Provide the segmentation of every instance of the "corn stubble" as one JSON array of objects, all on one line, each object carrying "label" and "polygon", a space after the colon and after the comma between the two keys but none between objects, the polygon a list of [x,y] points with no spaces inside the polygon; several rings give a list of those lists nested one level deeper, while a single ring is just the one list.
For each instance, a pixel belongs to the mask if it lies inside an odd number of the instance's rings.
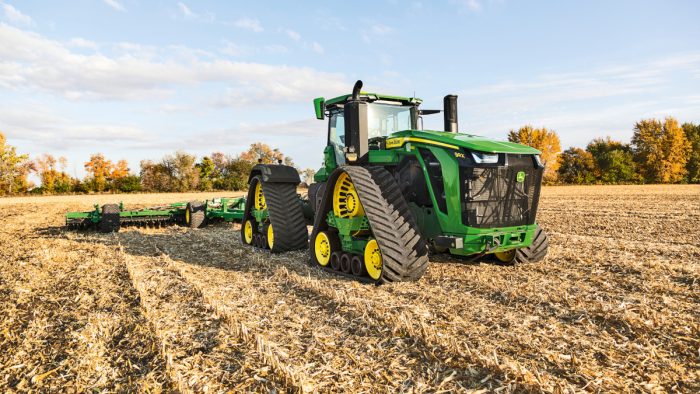
[{"label": "corn stubble", "polygon": [[[375,287],[333,276],[308,266],[305,251],[276,255],[241,247],[236,225],[218,224],[196,230],[174,227],[155,229],[128,229],[116,234],[79,233],[60,230],[63,212],[115,200],[110,196],[17,198],[0,200],[3,219],[0,229],[0,391],[7,392],[35,391],[248,392],[523,392],[627,391],[634,392],[696,392],[700,390],[700,248],[696,228],[700,220],[700,186],[610,186],[544,188],[538,221],[550,234],[550,255],[541,263],[507,268],[486,263],[469,264],[444,256],[433,256],[429,271],[420,281]],[[208,197],[159,194],[120,196],[129,207]]]}]

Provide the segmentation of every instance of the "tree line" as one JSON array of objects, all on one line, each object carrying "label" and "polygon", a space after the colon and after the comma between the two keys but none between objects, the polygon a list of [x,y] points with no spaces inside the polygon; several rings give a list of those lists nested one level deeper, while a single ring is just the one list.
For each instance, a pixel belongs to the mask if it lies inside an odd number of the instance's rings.
[{"label": "tree line", "polygon": [[545,128],[523,127],[516,131],[509,131],[508,141],[520,143],[534,147],[542,152],[541,158],[545,165],[544,182],[548,184],[629,184],[652,183],[700,183],[700,126],[693,123],[685,123],[680,125],[676,119],[669,117],[663,120],[653,119],[641,120],[634,125],[634,133],[629,143],[614,140],[609,137],[592,139],[585,148],[572,147],[562,152],[558,135],[555,131]]},{"label": "tree line", "polygon": [[[133,174],[126,160],[111,161],[101,153],[92,154],[84,166],[87,175],[82,179],[70,176],[66,170],[67,160],[63,157],[55,157],[49,154],[44,154],[32,160],[26,155],[17,154],[15,147],[6,144],[4,135],[0,132],[0,195],[31,194],[52,194],[104,192],[121,193],[142,192],[171,192],[233,190],[243,190],[247,185],[247,178],[253,166],[259,162],[267,164],[281,162],[296,168],[292,159],[284,155],[280,150],[261,143],[254,143],[245,151],[237,155],[229,155],[219,152],[214,152],[198,161],[196,156],[180,150],[167,155],[157,161],[141,160],[138,174]],[[315,171],[311,169],[299,170],[304,182],[311,182]],[[29,181],[29,177],[33,172],[41,182],[38,186]]]},{"label": "tree line", "polygon": [[[158,161],[141,160],[138,174],[134,174],[125,160],[112,161],[100,153],[94,153],[84,165],[87,176],[82,179],[70,176],[66,171],[67,162],[65,158],[44,154],[31,161],[29,155],[17,153],[16,148],[8,144],[4,136],[0,132],[0,195],[108,192],[170,192],[232,190],[245,189],[249,172],[256,163],[282,163],[296,167],[290,157],[284,155],[280,150],[261,143],[254,143],[245,151],[235,156],[214,152],[198,161],[196,156],[182,151],[167,155]],[[631,141],[627,143],[613,140],[609,137],[593,139],[585,148],[572,147],[562,152],[558,134],[551,129],[526,126],[508,132],[508,140],[535,147],[542,152],[541,159],[545,165],[544,182],[548,184],[624,184],[647,183],[700,183],[700,126],[693,123],[679,124],[676,119],[669,117],[662,120],[646,119],[636,123]],[[304,182],[312,183],[315,170],[308,168],[298,170]],[[28,178],[35,173],[41,184],[35,186]]]}]

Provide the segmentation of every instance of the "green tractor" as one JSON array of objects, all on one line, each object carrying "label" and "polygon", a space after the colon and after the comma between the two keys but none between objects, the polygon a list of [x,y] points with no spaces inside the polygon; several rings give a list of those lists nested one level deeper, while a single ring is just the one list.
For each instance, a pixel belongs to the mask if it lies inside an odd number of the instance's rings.
[{"label": "green tractor", "polygon": [[[420,110],[421,99],[362,92],[362,81],[357,81],[352,93],[328,100],[314,99],[316,117],[321,120],[328,118],[328,133],[323,165],[309,186],[307,199],[300,199],[296,189],[301,180],[294,168],[278,164],[257,164],[251,172],[241,231],[242,242],[276,252],[309,248],[311,262],[325,269],[379,283],[418,280],[427,269],[429,251],[476,258],[489,257],[503,264],[534,262],[544,258],[548,248],[547,236],[535,221],[544,166],[536,149],[518,144],[493,140],[457,132],[457,95],[445,96],[443,110]],[[421,130],[422,116],[444,112],[445,131]],[[313,223],[313,230],[308,237],[307,224]]]}]

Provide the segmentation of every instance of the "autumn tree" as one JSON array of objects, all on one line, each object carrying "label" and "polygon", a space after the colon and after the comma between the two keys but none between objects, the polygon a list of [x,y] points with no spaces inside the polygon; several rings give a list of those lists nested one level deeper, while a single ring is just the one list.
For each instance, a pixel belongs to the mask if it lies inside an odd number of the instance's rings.
[{"label": "autumn tree", "polygon": [[106,189],[108,178],[112,173],[113,169],[113,165],[111,161],[106,159],[101,153],[97,153],[90,156],[90,160],[83,165],[88,174],[88,183],[92,186],[92,190],[100,192],[104,191]]},{"label": "autumn tree", "polygon": [[590,142],[586,149],[593,157],[595,164],[595,174],[598,180],[604,183],[627,183],[637,181],[637,176],[635,170],[635,165],[631,148],[628,144],[612,140],[609,136],[605,138],[597,138]]},{"label": "autumn tree", "polygon": [[171,177],[173,191],[183,192],[197,189],[199,182],[199,170],[195,167],[196,161],[196,157],[183,151],[178,151],[174,154],[165,156],[162,161],[162,165],[166,168]]},{"label": "autumn tree", "polygon": [[277,163],[280,159],[284,164],[293,166],[294,164],[291,158],[287,157],[277,148],[272,148],[266,144],[257,142],[250,145],[249,149],[240,155],[240,159],[255,163],[261,162],[265,164]]},{"label": "autumn tree", "polygon": [[141,188],[146,191],[153,192],[165,192],[173,190],[172,179],[172,175],[169,169],[161,163],[155,163],[150,160],[144,160],[140,162],[140,170]]},{"label": "autumn tree", "polygon": [[558,169],[559,180],[564,183],[577,184],[585,184],[592,183],[595,179],[595,162],[591,153],[580,148],[572,147],[561,153],[559,158],[560,162],[560,166]]},{"label": "autumn tree", "polygon": [[685,133],[686,139],[691,143],[691,149],[686,166],[688,183],[700,183],[700,124],[696,125],[692,123],[685,123],[682,127]]},{"label": "autumn tree", "polygon": [[128,162],[122,159],[117,162],[113,167],[110,176],[111,179],[114,180],[120,179],[129,176],[130,170],[128,166]]},{"label": "autumn tree", "polygon": [[560,140],[556,132],[545,128],[533,128],[530,124],[515,131],[511,130],[508,135],[508,141],[518,143],[530,146],[541,151],[540,158],[545,166],[544,175],[544,181],[548,183],[556,182],[557,176],[557,171],[559,167],[558,155],[561,151]]},{"label": "autumn tree", "polygon": [[4,134],[0,132],[0,195],[26,192],[29,188],[28,175],[33,168],[33,162],[29,161],[29,156],[25,154],[17,154],[15,147],[7,144]]},{"label": "autumn tree", "polygon": [[686,137],[685,132],[674,118],[669,117],[662,121],[655,119],[646,119],[636,123],[632,140],[635,161],[642,176],[647,183],[676,183],[682,181],[687,173],[686,165],[691,151],[691,144]]}]

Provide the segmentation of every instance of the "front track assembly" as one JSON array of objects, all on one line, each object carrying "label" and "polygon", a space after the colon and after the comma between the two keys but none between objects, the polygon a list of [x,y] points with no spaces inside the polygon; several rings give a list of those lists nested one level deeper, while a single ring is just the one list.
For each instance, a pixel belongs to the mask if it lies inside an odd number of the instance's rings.
[{"label": "front track assembly", "polygon": [[337,169],[331,175],[315,216],[314,229],[310,238],[310,258],[313,263],[333,272],[378,283],[417,280],[425,273],[428,263],[428,250],[415,221],[396,182],[390,173],[381,167],[362,167],[348,166]]},{"label": "front track assembly", "polygon": [[265,181],[262,175],[256,175],[251,178],[242,221],[241,234],[241,240],[245,244],[268,250],[276,253],[295,250],[306,249],[308,242],[308,233],[300,199],[296,189],[298,182],[277,182]]}]

